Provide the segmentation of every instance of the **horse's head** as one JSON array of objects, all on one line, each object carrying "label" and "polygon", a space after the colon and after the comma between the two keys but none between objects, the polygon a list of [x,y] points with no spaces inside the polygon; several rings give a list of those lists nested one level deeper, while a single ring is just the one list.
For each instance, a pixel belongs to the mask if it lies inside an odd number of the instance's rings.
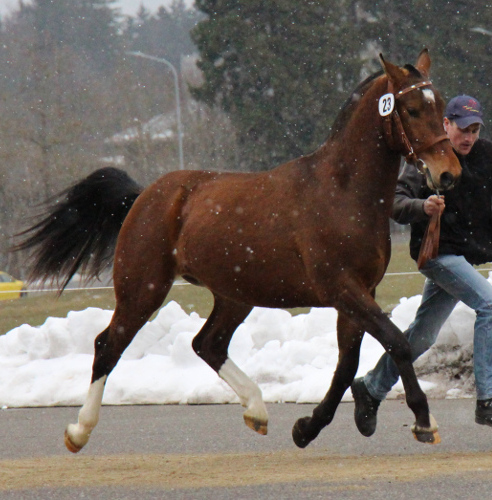
[{"label": "horse's head", "polygon": [[461,174],[461,167],[443,128],[444,101],[429,80],[429,71],[431,63],[427,48],[420,53],[415,67],[410,65],[399,67],[386,61],[380,56],[381,62],[388,81],[388,88],[385,101],[380,103],[380,113],[383,117],[386,139],[392,148],[397,150],[426,175],[427,183],[431,189],[444,190],[452,188]]}]

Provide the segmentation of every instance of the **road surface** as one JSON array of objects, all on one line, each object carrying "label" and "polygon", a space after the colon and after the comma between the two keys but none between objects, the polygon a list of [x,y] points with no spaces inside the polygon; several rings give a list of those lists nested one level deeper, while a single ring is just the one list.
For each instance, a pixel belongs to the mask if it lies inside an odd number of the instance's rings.
[{"label": "road surface", "polygon": [[340,499],[355,500],[386,499],[452,499],[467,500],[492,498],[492,429],[474,424],[474,400],[430,400],[431,410],[439,424],[442,443],[434,446],[417,443],[410,434],[414,416],[402,401],[387,401],[381,405],[377,433],[368,439],[358,433],[353,420],[353,403],[342,403],[334,420],[306,450],[297,449],[291,440],[291,429],[296,419],[311,413],[314,405],[267,404],[270,415],[268,436],[257,435],[243,424],[240,405],[162,406],[136,406],[102,407],[100,422],[87,445],[77,456],[67,452],[63,443],[63,432],[67,423],[75,422],[78,408],[0,409],[0,499],[139,499],[197,499],[201,500],[242,499]]}]

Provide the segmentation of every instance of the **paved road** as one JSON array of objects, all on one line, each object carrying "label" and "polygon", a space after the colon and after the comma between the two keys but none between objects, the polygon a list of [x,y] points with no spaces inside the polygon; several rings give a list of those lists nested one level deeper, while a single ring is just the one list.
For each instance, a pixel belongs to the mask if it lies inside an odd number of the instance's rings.
[{"label": "paved road", "polygon": [[289,436],[295,419],[311,413],[313,405],[269,404],[270,423],[268,436],[258,436],[242,423],[242,407],[236,405],[103,407],[100,422],[86,448],[75,456],[65,450],[62,435],[66,424],[76,420],[78,408],[9,409],[0,411],[0,499],[74,499],[83,498],[144,500],[157,498],[184,499],[305,499],[332,498],[352,500],[385,499],[488,499],[492,495],[492,429],[474,424],[474,400],[431,400],[431,409],[439,424],[442,443],[436,447],[415,442],[409,430],[414,417],[402,401],[388,401],[381,405],[378,430],[372,438],[365,438],[358,433],[353,422],[353,403],[341,404],[333,423],[305,450],[297,449]]}]

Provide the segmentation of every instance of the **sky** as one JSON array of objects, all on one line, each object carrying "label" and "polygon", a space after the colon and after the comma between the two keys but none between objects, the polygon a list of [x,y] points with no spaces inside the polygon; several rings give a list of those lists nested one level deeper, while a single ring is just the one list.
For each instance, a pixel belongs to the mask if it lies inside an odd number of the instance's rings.
[{"label": "sky", "polygon": [[[163,5],[165,6],[171,4],[173,0],[118,0],[114,5],[122,9],[123,14],[130,15],[134,15],[139,9],[142,4],[144,5],[146,9],[152,12],[157,11],[158,7]],[[185,4],[189,6],[193,4],[195,0],[185,0]]]},{"label": "sky", "polygon": [[[229,350],[231,359],[251,378],[260,385],[265,402],[317,403],[324,397],[336,366],[338,354],[336,342],[336,311],[330,308],[312,309],[309,313],[295,316],[284,310],[255,308],[235,334]],[[73,312],[62,318],[49,317],[42,326],[21,325],[0,337],[0,408],[67,405],[76,406],[83,404],[90,383],[94,339],[109,323],[113,311],[94,308]],[[206,321],[195,313],[188,314],[174,301],[161,309],[154,320],[141,329],[108,379],[102,404],[201,404],[238,402],[236,395],[191,349],[191,340]],[[464,398],[475,397],[472,374],[456,379],[452,372],[456,360],[469,354],[472,347],[475,313],[460,302],[442,329],[436,345],[416,362],[432,373],[424,378],[418,377],[428,397],[449,398]],[[392,311],[391,319],[403,331],[413,319],[421,297],[400,298],[400,304]],[[384,350],[370,335],[364,335],[358,376],[372,368]],[[400,380],[388,397],[395,398],[404,391]],[[352,399],[349,389],[344,397],[345,402]]]},{"label": "sky", "polygon": [[[172,0],[117,0],[114,5],[115,7],[119,7],[124,15],[135,15],[142,4],[146,7],[146,9],[152,12],[156,12],[159,6],[171,4]],[[18,0],[0,0],[0,15],[10,12],[18,6]],[[194,0],[185,0],[185,4],[189,6],[193,4]]]}]

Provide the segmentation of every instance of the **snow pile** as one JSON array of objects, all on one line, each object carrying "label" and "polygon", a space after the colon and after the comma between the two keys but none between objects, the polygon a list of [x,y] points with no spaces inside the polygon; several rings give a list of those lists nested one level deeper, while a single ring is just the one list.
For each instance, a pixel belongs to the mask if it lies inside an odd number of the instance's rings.
[{"label": "snow pile", "polygon": [[[286,311],[256,308],[238,329],[229,348],[230,356],[261,388],[266,402],[319,402],[327,392],[337,361],[336,320],[337,314],[334,309],[312,309],[310,313],[293,316]],[[109,324],[113,311],[89,308],[83,311],[70,312],[66,318],[48,318],[42,326],[34,327],[25,324],[0,337],[0,407],[69,405],[81,405],[85,399],[91,376],[94,338]],[[108,380],[103,404],[173,404],[226,403],[239,401],[231,389],[192,351],[191,341],[205,321],[195,313],[186,314],[177,303],[171,302],[161,310],[155,319],[145,325],[132,342]],[[471,353],[475,313],[460,302],[443,328],[436,345],[418,361],[418,374],[432,382],[421,381],[423,389],[432,397],[472,397],[474,393]],[[421,296],[401,299],[390,318],[403,331],[413,319]],[[366,335],[363,342],[358,374],[363,374],[374,366],[384,349],[371,336]],[[394,397],[403,391],[400,381],[388,397]],[[345,395],[346,401],[351,399],[350,389]]]}]

